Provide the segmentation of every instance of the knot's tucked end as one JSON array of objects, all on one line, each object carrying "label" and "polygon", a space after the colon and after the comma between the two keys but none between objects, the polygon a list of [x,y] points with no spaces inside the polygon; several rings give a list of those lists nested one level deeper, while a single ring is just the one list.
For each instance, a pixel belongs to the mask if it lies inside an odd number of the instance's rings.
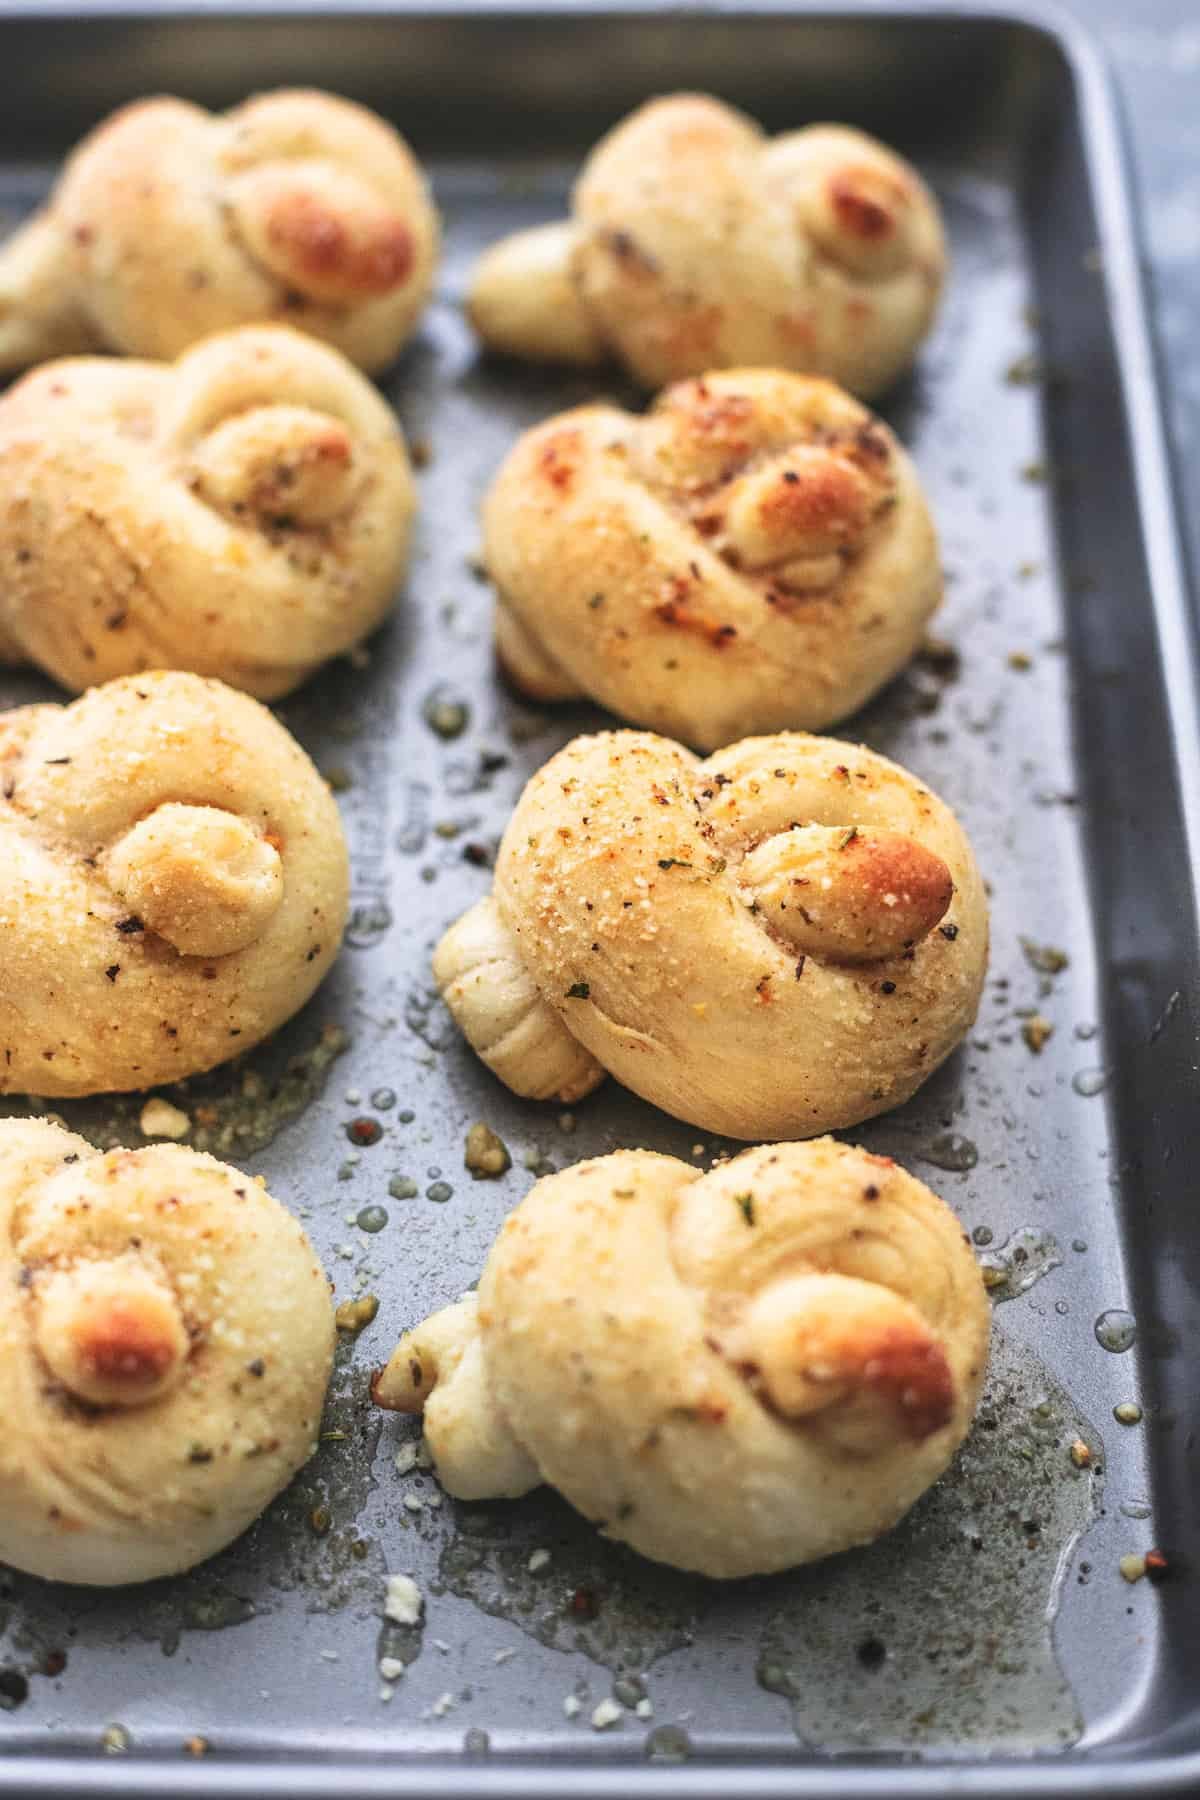
[{"label": "knot's tucked end", "polygon": [[246,948],[260,938],[279,907],[283,894],[283,867],[278,847],[241,817],[218,808],[167,803],[138,823],[110,849],[105,869],[109,883],[134,916],[185,956],[223,956]]},{"label": "knot's tucked end", "polygon": [[199,445],[192,459],[197,489],[208,502],[233,515],[255,514],[270,521],[316,526],[327,523],[349,509],[362,479],[351,434],[343,422],[307,406],[280,404],[254,407],[219,424]]},{"label": "knot's tucked end", "polygon": [[491,895],[471,908],[443,937],[434,955],[433,972],[442,998],[479,1057],[513,1092],[532,1099],[556,1099],[568,1105],[595,1089],[605,1072],[570,1032],[557,1013],[540,994],[522,958],[518,942]]},{"label": "knot's tucked end", "polygon": [[387,1410],[424,1415],[424,1432],[444,1488],[459,1498],[517,1497],[538,1485],[540,1474],[497,1405],[487,1371],[476,1299],[471,1295],[433,1315],[415,1330],[404,1335],[385,1368],[375,1374],[371,1390],[373,1402]]},{"label": "knot's tucked end", "polygon": [[265,162],[233,177],[230,186],[230,209],[248,249],[279,279],[313,299],[337,305],[390,294],[407,283],[417,261],[415,237],[408,220],[373,191],[358,175],[320,160]]},{"label": "knot's tucked end", "polygon": [[911,1303],[883,1285],[837,1274],[805,1273],[774,1282],[757,1294],[746,1313],[738,1351],[757,1375],[767,1400],[788,1420],[818,1419],[843,1448],[867,1455],[907,1440],[921,1441],[948,1425],[954,1416],[955,1396],[952,1375],[943,1349],[924,1318]]},{"label": "knot's tucked end", "polygon": [[740,882],[770,926],[804,954],[852,963],[882,960],[899,954],[926,937],[944,915],[954,894],[953,878],[943,859],[907,835],[870,828],[803,825],[767,838],[747,855],[740,871]]},{"label": "knot's tucked end", "polygon": [[494,350],[517,357],[591,365],[603,360],[606,348],[598,326],[583,301],[573,277],[572,265],[581,238],[577,225],[564,219],[507,236],[483,254],[473,275],[467,303],[469,319],[480,337]]},{"label": "knot's tucked end", "polygon": [[429,1333],[409,1332],[403,1336],[385,1366],[374,1373],[370,1389],[373,1402],[383,1409],[411,1415],[421,1414],[438,1381],[439,1365],[435,1345]]},{"label": "knot's tucked end", "polygon": [[910,228],[915,212],[916,194],[912,183],[898,163],[880,156],[841,164],[811,193],[805,215],[805,223],[825,254],[852,272],[872,277],[890,275],[903,267],[910,253]]},{"label": "knot's tucked end", "polygon": [[110,1261],[84,1262],[50,1272],[36,1282],[36,1344],[48,1368],[75,1398],[97,1406],[137,1406],[160,1398],[176,1385],[186,1364],[190,1339],[175,1295],[162,1277],[130,1255]]},{"label": "knot's tucked end", "polygon": [[834,583],[841,571],[840,556],[854,553],[895,490],[889,445],[882,432],[865,429],[844,443],[800,443],[739,479],[727,497],[723,536],[727,555],[749,571],[774,571],[778,580],[801,589]]}]

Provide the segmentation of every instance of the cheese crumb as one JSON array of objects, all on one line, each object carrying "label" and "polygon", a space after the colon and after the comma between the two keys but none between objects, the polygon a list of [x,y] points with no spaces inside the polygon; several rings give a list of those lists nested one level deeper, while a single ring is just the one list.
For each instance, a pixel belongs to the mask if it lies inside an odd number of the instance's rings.
[{"label": "cheese crumb", "polygon": [[624,1715],[624,1708],[614,1699],[610,1697],[601,1701],[591,1715],[591,1727],[598,1731],[606,1729],[618,1723]]},{"label": "cheese crumb", "polygon": [[427,1471],[433,1468],[433,1460],[425,1440],[423,1438],[403,1443],[394,1454],[394,1467],[396,1472],[403,1475],[416,1471]]},{"label": "cheese crumb", "polygon": [[567,1718],[576,1718],[582,1709],[582,1703],[577,1695],[569,1694],[563,1700],[563,1712]]},{"label": "cheese crumb", "polygon": [[533,1551],[528,1560],[527,1566],[529,1573],[538,1573],[549,1565],[551,1561],[551,1552],[545,1548],[538,1548]]},{"label": "cheese crumb", "polygon": [[404,1574],[395,1574],[387,1577],[384,1611],[385,1618],[402,1625],[415,1626],[420,1622],[423,1606],[423,1598],[419,1589],[411,1577]]},{"label": "cheese crumb", "polygon": [[437,1718],[444,1717],[454,1706],[454,1694],[448,1691],[442,1694],[433,1704],[430,1710],[432,1716]]},{"label": "cheese crumb", "polygon": [[392,1682],[404,1677],[406,1666],[400,1659],[389,1656],[384,1656],[379,1660],[378,1671],[383,1681]]},{"label": "cheese crumb", "polygon": [[144,1137],[161,1138],[177,1141],[185,1137],[191,1129],[191,1119],[186,1112],[160,1097],[155,1097],[145,1103],[139,1116],[139,1129]]},{"label": "cheese crumb", "polygon": [[639,1699],[634,1709],[637,1717],[641,1719],[647,1719],[653,1716],[654,1708],[649,1696]]}]

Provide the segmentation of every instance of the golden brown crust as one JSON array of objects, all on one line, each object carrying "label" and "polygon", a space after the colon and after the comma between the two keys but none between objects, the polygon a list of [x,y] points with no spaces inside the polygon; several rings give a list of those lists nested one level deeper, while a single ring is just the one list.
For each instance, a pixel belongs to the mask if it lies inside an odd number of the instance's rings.
[{"label": "golden brown crust", "polygon": [[574,740],[528,782],[500,845],[486,934],[478,931],[478,906],[447,934],[434,959],[439,986],[461,1026],[502,1079],[521,1093],[527,1065],[522,1041],[510,1034],[495,1055],[501,1017],[512,1034],[515,999],[528,1030],[547,1008],[570,1044],[651,1102],[701,1128],[743,1138],[802,1137],[844,1127],[903,1103],[960,1042],[975,1015],[986,967],[989,925],[983,883],[968,841],[948,808],[908,772],[863,747],[789,732],[745,741],[700,761],[679,745],[646,733],[618,732]]},{"label": "golden brown crust", "polygon": [[266,699],[280,696],[375,628],[392,605],[407,563],[415,495],[401,430],[377,392],[339,353],[287,328],[259,326],[225,332],[191,348],[174,365],[72,358],[37,369],[0,397],[0,624],[36,663],[74,690],[147,667],[180,667],[220,678]]},{"label": "golden brown crust", "polygon": [[256,195],[264,254],[280,277],[325,300],[344,303],[389,293],[406,281],[414,260],[413,235],[405,221],[382,207],[351,213],[348,207],[339,211],[332,195],[323,196],[296,182],[287,170],[275,170],[259,184]]},{"label": "golden brown crust", "polygon": [[599,404],[557,416],[526,433],[511,450],[484,503],[484,557],[498,593],[497,642],[503,666],[520,687],[542,698],[585,692],[623,717],[708,749],[751,732],[824,726],[856,710],[910,659],[943,592],[937,540],[915,471],[890,430],[846,394],[824,380],[760,368],[712,374],[673,386],[642,418]]},{"label": "golden brown crust", "polygon": [[18,708],[0,720],[0,921],[6,951],[0,991],[0,1092],[66,1095],[129,1090],[182,1078],[237,1055],[277,1029],[311,994],[337,955],[347,907],[348,860],[336,804],[301,748],[266,710],[246,696],[187,673],[151,673],[96,688],[70,706]]},{"label": "golden brown crust", "polygon": [[257,97],[221,116],[172,98],[146,99],[119,110],[82,141],[66,164],[46,211],[7,244],[0,258],[0,368],[11,370],[70,351],[100,348],[169,361],[202,336],[240,324],[281,319],[332,344],[365,370],[376,371],[390,362],[417,322],[428,295],[438,254],[439,225],[420,170],[400,135],[368,110],[317,90],[282,90]]},{"label": "golden brown crust", "polygon": [[927,937],[946,912],[954,895],[954,880],[942,856],[902,833],[870,828],[799,825],[771,837],[749,851],[742,864],[741,881],[769,925],[800,952],[856,964],[897,956]]},{"label": "golden brown crust", "polygon": [[907,366],[932,322],[945,272],[946,252],[937,204],[912,168],[878,141],[843,126],[817,125],[768,140],[754,122],[707,95],[677,94],[649,102],[627,117],[592,150],[575,187],[571,226],[550,226],[503,241],[480,260],[468,309],[485,341],[514,355],[589,361],[608,349],[650,389],[707,369],[758,364],[827,375],[866,398],[885,390]]},{"label": "golden brown crust", "polygon": [[327,1283],[302,1228],[254,1181],[212,1158],[175,1146],[100,1152],[47,1121],[0,1121],[0,1406],[0,1561],[47,1578],[98,1585],[145,1580],[186,1569],[224,1546],[248,1526],[313,1451],[331,1365],[334,1331]]},{"label": "golden brown crust", "polygon": [[987,1361],[990,1311],[973,1254],[949,1208],[891,1160],[824,1139],[750,1150],[706,1175],[671,1158],[623,1150],[540,1181],[500,1230],[474,1298],[440,1312],[405,1335],[373,1389],[379,1405],[424,1413],[425,1435],[444,1485],[465,1499],[519,1494],[546,1480],[606,1533],[659,1560],[725,1579],[773,1571],[866,1543],[893,1525],[947,1465],[973,1417]]}]

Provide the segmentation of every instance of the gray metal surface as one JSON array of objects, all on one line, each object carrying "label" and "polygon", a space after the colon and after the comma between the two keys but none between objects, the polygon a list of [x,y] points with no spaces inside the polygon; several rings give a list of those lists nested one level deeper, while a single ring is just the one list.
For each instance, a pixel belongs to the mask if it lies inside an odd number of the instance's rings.
[{"label": "gray metal surface", "polygon": [[[1117,1559],[1159,1541],[1186,1563],[1191,1442],[1180,1334],[1195,1326],[1197,1247],[1180,1147],[1194,1012],[1194,895],[1140,532],[1152,520],[1159,628],[1170,638],[1176,724],[1192,678],[1174,598],[1170,506],[1153,478],[1154,418],[1124,240],[1101,271],[1094,244],[1122,220],[1110,134],[1090,90],[1090,188],[1073,85],[1049,40],[962,21],[628,18],[604,29],[491,15],[244,25],[228,18],[77,27],[57,65],[37,32],[0,17],[0,199],[16,212],[42,190],[51,165],[24,160],[22,124],[35,116],[45,152],[67,147],[90,69],[95,110],[146,86],[224,99],[298,75],[369,95],[429,156],[448,237],[438,300],[387,387],[413,440],[428,446],[417,557],[406,598],[361,665],[333,668],[279,710],[338,787],[354,856],[356,921],[337,970],[305,1014],[265,1053],[172,1095],[201,1120],[198,1136],[258,1173],[303,1215],[343,1296],[375,1292],[380,1315],[343,1357],[322,1452],[293,1489],[239,1545],[185,1579],[107,1596],[0,1574],[0,1668],[28,1681],[28,1696],[0,1715],[0,1790],[408,1791],[632,1791],[648,1758],[660,1790],[767,1792],[781,1760],[792,1791],[922,1791],[939,1778],[904,1764],[909,1753],[963,1759],[956,1780],[975,1790],[1133,1779],[1128,1753],[1157,1751],[1182,1781],[1197,1728],[1185,1709],[1192,1644],[1186,1589],[1124,1583]],[[963,816],[993,887],[994,956],[984,1009],[967,1048],[904,1109],[855,1134],[933,1182],[1008,1271],[984,1420],[955,1471],[884,1545],[787,1578],[721,1587],[656,1569],[600,1541],[553,1497],[462,1508],[392,1462],[413,1429],[370,1413],[365,1383],[402,1328],[471,1284],[499,1223],[542,1167],[633,1144],[706,1160],[726,1148],[607,1086],[567,1118],[511,1098],[472,1059],[429,989],[429,951],[443,927],[487,887],[486,861],[525,778],[596,712],[530,709],[506,693],[491,668],[488,591],[472,570],[478,499],[517,430],[595,391],[596,382],[481,361],[458,309],[473,254],[503,231],[556,213],[599,110],[618,115],[670,70],[778,123],[822,111],[885,127],[919,154],[946,207],[956,268],[945,311],[913,382],[884,410],[913,448],[941,526],[951,587],[936,628],[958,654],[920,663],[842,735],[863,739],[919,771]],[[473,1181],[461,1162],[466,1128],[482,1117],[506,1140],[514,1166],[500,1181]],[[66,1121],[102,1141],[138,1141],[136,1101],[62,1107]],[[412,1572],[427,1598],[421,1633],[384,1628],[386,1572]],[[309,1064],[275,1102],[280,1070],[318,1042],[324,1024],[349,1040],[325,1072]],[[1119,1355],[1100,1346],[1095,1320],[1123,1307],[1139,1315],[1138,1343]],[[629,1703],[616,1728],[593,1731],[590,1712],[614,1690]],[[430,698],[465,708],[459,736],[432,729]],[[42,679],[7,679],[3,703],[54,697]],[[355,1151],[345,1127],[362,1114],[384,1126],[379,1142]],[[931,116],[931,73],[951,57],[958,81]],[[381,1652],[410,1664],[385,1701],[376,1664]],[[1130,438],[1120,358],[1143,382]],[[1025,1039],[1030,1011],[1055,1026],[1039,1055]],[[1076,1470],[1068,1446],[1081,1435],[1104,1473]],[[485,112],[438,88],[458,69]],[[1111,1409],[1136,1398],[1143,1424],[1123,1428]],[[389,1215],[377,1234],[354,1222],[371,1205]],[[1153,1264],[1176,1276],[1163,1301]],[[510,1762],[554,1758],[540,1775]]]},{"label": "gray metal surface", "polygon": [[1126,114],[1139,202],[1152,313],[1161,340],[1165,362],[1164,403],[1172,431],[1182,498],[1181,528],[1190,547],[1193,569],[1200,564],[1200,515],[1194,471],[1200,450],[1200,342],[1194,327],[1200,296],[1200,24],[1194,0],[1145,0],[1134,10],[1123,0],[1068,0],[1069,10],[1095,32],[1110,58]]}]

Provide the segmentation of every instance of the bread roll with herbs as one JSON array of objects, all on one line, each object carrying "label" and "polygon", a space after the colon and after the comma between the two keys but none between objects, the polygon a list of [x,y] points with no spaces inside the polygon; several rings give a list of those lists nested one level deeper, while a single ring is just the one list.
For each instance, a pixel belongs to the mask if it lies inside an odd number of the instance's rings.
[{"label": "bread roll with herbs", "polygon": [[588,695],[624,718],[709,750],[749,733],[826,726],[854,712],[910,660],[943,593],[937,539],[915,469],[887,426],[830,382],[775,370],[740,370],[703,376],[668,389],[644,417],[596,404],[562,414],[524,434],[504,462],[484,503],[484,559],[497,590],[496,635],[499,658],[517,687],[541,700]]},{"label": "bread roll with herbs", "polygon": [[873,138],[843,125],[819,124],[769,139],[752,120],[708,95],[681,93],[649,101],[620,123],[592,150],[574,187],[570,219],[517,233],[492,247],[477,264],[467,305],[473,324],[487,346],[519,357],[591,365],[613,355],[648,389],[719,367],[763,365],[827,376],[866,399],[883,392],[906,370],[933,321],[948,261],[938,204],[911,165]]},{"label": "bread roll with herbs", "polygon": [[680,745],[649,733],[618,732],[574,739],[528,782],[501,841],[491,893],[448,930],[434,954],[434,978],[452,1014],[486,1065],[518,1095],[572,1102],[610,1074],[661,1109],[700,1128],[743,1139],[802,1138],[846,1127],[904,1103],[958,1045],[975,1017],[987,963],[988,917],[983,883],[969,843],[952,812],[912,774],[862,746],[794,733],[747,739],[701,761]]},{"label": "bread roll with herbs", "polygon": [[0,398],[0,656],[8,639],[65,686],[75,690],[146,668],[187,668],[269,699],[284,694],[377,627],[392,606],[407,565],[415,496],[402,431],[376,390],[337,352],[285,327],[245,327],[210,338],[170,364],[92,358],[58,361],[32,372]]},{"label": "bread roll with herbs", "polygon": [[0,716],[0,928],[5,946],[0,984],[0,1092],[63,1096],[132,1090],[181,1079],[239,1055],[273,1032],[311,996],[337,954],[348,908],[348,856],[336,803],[303,750],[266,709],[243,694],[191,674],[162,672],[130,677],[92,690],[68,706],[28,706]]},{"label": "bread roll with herbs", "polygon": [[115,112],[88,135],[68,158],[46,206],[0,248],[0,374],[52,358],[93,349],[168,361],[206,335],[242,324],[279,319],[331,344],[365,371],[377,372],[389,363],[412,332],[428,298],[439,251],[439,222],[420,168],[400,134],[370,110],[318,90],[286,89],[259,95],[220,115],[170,96],[140,100]]},{"label": "bread roll with herbs", "polygon": [[109,1587],[177,1573],[209,1557],[239,1535],[279,1493],[316,1447],[335,1336],[328,1284],[302,1227],[255,1181],[210,1157],[175,1145],[98,1153],[85,1140],[43,1120],[0,1120],[0,1556],[0,1562],[52,1580]]},{"label": "bread roll with herbs", "polygon": [[987,1361],[990,1313],[978,1266],[956,1219],[931,1191],[892,1161],[827,1139],[754,1148],[705,1174],[672,1157],[621,1150],[542,1179],[508,1219],[490,1253],[478,1291],[406,1333],[373,1389],[379,1405],[424,1415],[424,1434],[445,1488],[463,1500],[515,1497],[548,1482],[601,1531],[656,1560],[723,1579],[772,1572],[868,1543],[893,1526],[947,1466],[973,1418]]}]

